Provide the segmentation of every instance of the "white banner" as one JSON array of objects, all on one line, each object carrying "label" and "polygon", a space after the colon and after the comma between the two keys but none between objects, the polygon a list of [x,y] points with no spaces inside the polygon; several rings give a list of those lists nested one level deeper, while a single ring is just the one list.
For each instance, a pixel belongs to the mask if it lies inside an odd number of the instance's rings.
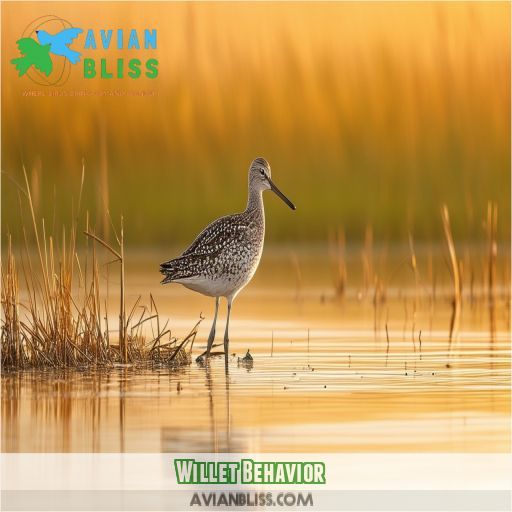
[{"label": "white banner", "polygon": [[[326,454],[322,453],[250,454],[219,453],[199,454],[92,454],[45,454],[2,454],[2,510],[185,510],[208,508],[232,510],[261,509],[279,507],[320,510],[510,510],[510,476],[512,472],[512,456],[505,454]],[[179,484],[175,470],[176,459],[192,459],[197,462],[235,464],[248,459],[255,462],[322,463],[325,468],[325,483],[305,484],[246,484],[241,482],[225,484],[205,483]]]}]

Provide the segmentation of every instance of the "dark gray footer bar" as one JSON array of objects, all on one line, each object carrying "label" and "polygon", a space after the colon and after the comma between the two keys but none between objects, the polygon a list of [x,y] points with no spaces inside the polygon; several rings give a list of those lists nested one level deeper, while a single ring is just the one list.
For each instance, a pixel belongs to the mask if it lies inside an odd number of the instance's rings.
[{"label": "dark gray footer bar", "polygon": [[[212,509],[219,510],[255,510],[262,509],[338,511],[391,511],[395,512],[434,511],[510,511],[512,493],[507,490],[476,490],[472,491],[454,490],[415,491],[379,490],[338,491],[324,490],[306,491],[290,490],[241,491],[237,490],[209,491],[191,489],[184,491],[10,491],[2,491],[1,500],[1,510],[7,511],[163,511],[198,510]],[[299,495],[307,501],[299,501]],[[231,506],[226,506],[226,502],[231,502]]]}]

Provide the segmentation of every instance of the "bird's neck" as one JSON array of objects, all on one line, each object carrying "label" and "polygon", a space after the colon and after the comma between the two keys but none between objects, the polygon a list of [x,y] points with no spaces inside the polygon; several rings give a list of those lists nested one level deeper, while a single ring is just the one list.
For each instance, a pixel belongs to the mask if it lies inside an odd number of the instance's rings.
[{"label": "bird's neck", "polygon": [[264,211],[264,207],[262,195],[262,190],[257,190],[249,187],[248,199],[246,211],[260,211],[263,215]]}]

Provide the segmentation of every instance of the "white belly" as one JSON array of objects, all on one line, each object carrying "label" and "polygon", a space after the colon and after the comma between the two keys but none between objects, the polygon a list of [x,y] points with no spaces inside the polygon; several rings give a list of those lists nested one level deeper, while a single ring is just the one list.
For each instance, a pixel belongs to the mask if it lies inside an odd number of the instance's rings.
[{"label": "white belly", "polygon": [[204,275],[178,279],[174,281],[192,290],[208,296],[234,298],[242,288],[243,288],[250,282],[256,271],[260,261],[263,247],[260,250],[252,259],[251,264],[242,269],[238,272],[234,272],[224,275],[216,277],[211,275]]},{"label": "white belly", "polygon": [[205,295],[215,297],[225,297],[230,296],[234,292],[232,283],[226,281],[221,279],[211,279],[207,277],[199,276],[193,277],[179,279],[173,282],[181,284],[187,288]]}]

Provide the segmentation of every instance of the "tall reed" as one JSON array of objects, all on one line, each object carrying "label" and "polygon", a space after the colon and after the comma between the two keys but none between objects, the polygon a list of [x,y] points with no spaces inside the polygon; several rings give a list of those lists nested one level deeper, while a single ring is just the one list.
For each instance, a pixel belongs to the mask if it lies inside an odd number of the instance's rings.
[{"label": "tall reed", "polygon": [[[140,303],[140,296],[135,302],[127,315],[125,296],[124,243],[124,228],[122,218],[117,250],[93,233],[88,225],[85,232],[94,242],[85,255],[80,256],[77,248],[78,214],[74,217],[70,229],[63,227],[60,240],[47,232],[44,219],[37,219],[27,174],[24,169],[25,185],[19,192],[25,197],[30,215],[37,263],[33,261],[34,255],[30,245],[26,226],[23,227],[25,244],[18,252],[14,250],[9,235],[6,253],[1,266],[2,293],[1,362],[4,369],[17,369],[49,367],[54,368],[69,367],[78,368],[111,366],[115,364],[154,364],[181,365],[191,361],[187,346],[192,347],[199,322],[183,340],[173,337],[166,323],[162,328],[153,298],[151,309],[143,306],[141,315],[135,320],[135,312]],[[118,337],[111,340],[106,302],[102,306],[99,273],[99,265],[96,248],[99,243],[115,255],[120,263],[119,296],[120,303]],[[22,296],[19,283],[20,274],[24,283]],[[17,260],[21,262],[21,273],[18,269]]]},{"label": "tall reed", "polygon": [[450,258],[450,265],[453,284],[452,314],[450,324],[449,340],[451,345],[453,338],[458,336],[460,322],[462,298],[462,282],[460,276],[460,269],[457,257],[451,229],[449,214],[447,206],[443,205],[441,209],[441,214],[445,236]]}]

